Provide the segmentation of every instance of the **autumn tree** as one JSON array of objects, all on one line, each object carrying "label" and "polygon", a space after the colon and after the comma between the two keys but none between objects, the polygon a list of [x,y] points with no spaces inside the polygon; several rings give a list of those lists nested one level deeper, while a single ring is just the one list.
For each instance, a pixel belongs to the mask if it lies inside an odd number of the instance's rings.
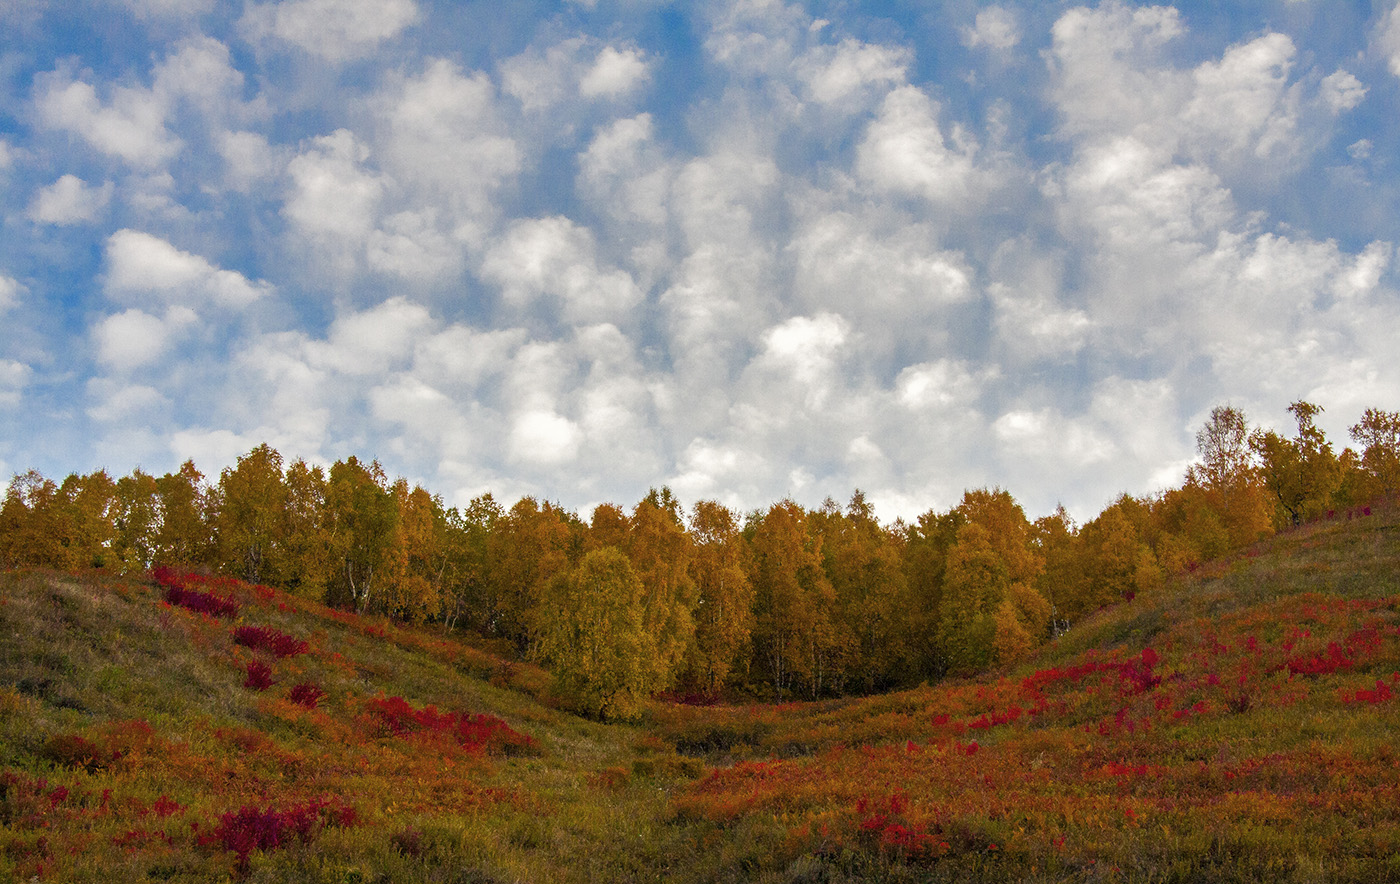
[{"label": "autumn tree", "polygon": [[1143,537],[1142,520],[1145,512],[1139,501],[1125,494],[1084,526],[1079,533],[1079,562],[1084,575],[1078,594],[1065,600],[1065,609],[1070,620],[1074,621],[1106,605],[1114,603],[1160,585],[1162,578],[1161,569],[1149,544]]},{"label": "autumn tree", "polygon": [[937,641],[948,672],[959,675],[975,673],[988,667],[995,660],[996,614],[1004,601],[1010,582],[1009,570],[1004,557],[996,550],[990,531],[980,523],[968,522],[958,529],[956,541],[949,550],[938,622]]},{"label": "autumn tree", "polygon": [[156,479],[160,510],[159,526],[154,541],[155,562],[178,565],[210,564],[215,548],[212,503],[202,475],[191,460],[186,460],[179,469]]},{"label": "autumn tree", "polygon": [[678,671],[694,640],[693,612],[697,596],[695,584],[689,572],[693,543],[680,521],[678,509],[663,505],[655,491],[653,496],[638,503],[627,523],[628,528],[624,548],[634,571],[644,588],[644,620],[657,654],[660,671],[667,677]]},{"label": "autumn tree", "polygon": [[59,532],[60,502],[58,485],[34,469],[13,477],[7,488],[4,502],[0,509],[0,562],[7,567],[32,566],[59,567],[63,556]]},{"label": "autumn tree", "polygon": [[957,532],[967,521],[964,513],[956,507],[943,514],[931,510],[919,516],[904,532],[903,563],[911,604],[903,625],[909,635],[908,645],[914,653],[911,663],[917,676],[934,677],[943,675],[947,664],[937,651],[939,621],[945,584],[948,556],[957,538]]},{"label": "autumn tree", "polygon": [[1341,479],[1340,464],[1322,430],[1315,425],[1315,417],[1324,409],[1305,401],[1291,403],[1288,409],[1297,422],[1297,434],[1293,439],[1284,438],[1274,431],[1257,430],[1251,435],[1250,446],[1259,459],[1262,479],[1277,505],[1281,521],[1297,526],[1307,519],[1317,518],[1326,512],[1331,496]]},{"label": "autumn tree", "polygon": [[1057,634],[1069,627],[1067,601],[1079,595],[1084,577],[1078,558],[1078,527],[1062,505],[1052,514],[1040,518],[1033,522],[1031,540],[1045,566],[1035,584],[1037,591],[1050,607],[1050,625],[1052,634]]},{"label": "autumn tree", "polygon": [[734,667],[746,663],[751,646],[754,592],[745,563],[745,549],[735,514],[717,501],[698,501],[692,511],[689,530],[695,547],[690,562],[690,575],[696,587],[695,640],[683,668],[691,681],[713,694],[726,684]]},{"label": "autumn tree", "polygon": [[819,540],[808,531],[808,514],[796,503],[787,499],[774,505],[754,523],[749,541],[751,550],[750,572],[755,594],[754,650],[778,697],[788,693],[799,684],[814,698],[823,691],[840,652],[833,625],[834,592],[823,570]]},{"label": "autumn tree", "polygon": [[630,522],[624,510],[616,504],[606,503],[596,506],[592,513],[585,543],[585,551],[610,547],[622,547],[626,544],[630,528]]},{"label": "autumn tree", "polygon": [[581,528],[556,505],[526,497],[516,503],[506,514],[495,521],[489,540],[486,626],[489,633],[511,640],[522,653],[527,652],[535,638],[535,620],[544,586],[558,573],[566,569],[572,562],[571,554],[577,549]]},{"label": "autumn tree", "polygon": [[159,494],[156,478],[137,469],[116,481],[113,513],[115,533],[113,551],[116,565],[124,572],[142,572],[152,567],[156,554],[156,541],[161,513]]},{"label": "autumn tree", "polygon": [[875,518],[873,507],[861,491],[855,491],[844,512],[833,504],[813,516],[822,540],[823,566],[834,592],[839,621],[838,639],[848,646],[846,678],[867,692],[886,687],[909,675],[913,653],[906,624],[912,606],[901,554],[902,535],[884,529]]},{"label": "autumn tree", "polygon": [[1351,438],[1362,447],[1360,458],[1360,467],[1366,478],[1362,495],[1366,498],[1373,498],[1400,491],[1400,412],[1388,412],[1369,407],[1364,413],[1361,421],[1349,428]]},{"label": "autumn tree", "polygon": [[419,485],[410,489],[407,480],[397,479],[390,489],[396,512],[386,554],[386,569],[379,606],[397,619],[414,622],[437,617],[442,608],[442,582],[446,565],[446,524],[441,502]]},{"label": "autumn tree", "polygon": [[289,592],[318,601],[324,600],[336,569],[332,562],[327,513],[328,480],[322,467],[299,459],[287,467],[284,478],[285,491],[280,532],[281,558],[279,571],[280,585]]},{"label": "autumn tree", "polygon": [[59,485],[53,522],[59,546],[59,558],[54,566],[62,570],[73,571],[105,567],[115,564],[112,548],[116,533],[114,513],[116,506],[116,484],[104,469],[86,475],[71,474]]},{"label": "autumn tree", "polygon": [[646,619],[646,589],[625,554],[614,546],[589,551],[575,567],[564,567],[546,580],[541,590],[537,625],[540,656],[552,667],[557,689],[583,711],[600,718],[629,720],[639,717],[643,700],[663,684],[665,672]]},{"label": "autumn tree", "polygon": [[445,540],[447,573],[444,582],[444,622],[450,630],[462,619],[482,633],[487,633],[489,548],[491,535],[497,523],[506,513],[490,493],[474,497],[463,511],[452,507],[445,515],[448,527]]},{"label": "autumn tree", "polygon": [[217,532],[222,565],[248,582],[258,583],[274,572],[277,562],[286,494],[282,471],[282,456],[268,444],[264,443],[238,458],[236,466],[222,471],[218,487]]},{"label": "autumn tree", "polygon": [[1022,508],[1009,493],[1001,489],[979,489],[966,491],[959,507],[969,525],[977,525],[985,529],[987,542],[1005,568],[1006,584],[999,597],[987,600],[991,607],[986,611],[993,620],[993,659],[1000,663],[1008,663],[1021,658],[1048,637],[1052,608],[1037,588],[1045,563],[1035,542],[1035,533]]},{"label": "autumn tree", "polygon": [[333,603],[349,605],[359,612],[366,612],[379,603],[378,593],[396,526],[398,512],[396,502],[388,487],[384,471],[377,461],[367,465],[352,456],[331,466],[326,495],[326,529],[331,561],[335,564],[328,596]]}]

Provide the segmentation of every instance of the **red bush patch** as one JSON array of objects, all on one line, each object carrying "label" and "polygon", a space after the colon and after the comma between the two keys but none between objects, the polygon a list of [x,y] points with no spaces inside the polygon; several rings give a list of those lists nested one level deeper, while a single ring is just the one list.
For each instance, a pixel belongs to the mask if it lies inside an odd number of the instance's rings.
[{"label": "red bush patch", "polygon": [[272,671],[269,665],[259,659],[248,662],[246,676],[243,687],[262,692],[275,683],[272,677]]},{"label": "red bush patch", "polygon": [[[239,614],[242,606],[229,595],[236,582],[225,579],[212,579],[188,572],[181,572],[161,565],[152,571],[152,578],[157,584],[166,587],[165,599],[168,603],[214,617],[232,619]],[[197,586],[220,587],[228,591],[223,595],[218,595],[213,592],[193,588]]]},{"label": "red bush patch", "polygon": [[234,632],[234,643],[254,649],[266,651],[280,658],[290,657],[305,653],[310,649],[307,642],[268,627],[240,626]]},{"label": "red bush patch", "polygon": [[279,811],[268,807],[244,806],[237,811],[223,814],[217,827],[199,838],[201,845],[218,847],[236,854],[238,872],[246,874],[251,853],[256,850],[265,852],[287,846],[295,841],[308,844],[325,826],[349,827],[358,821],[353,808],[339,804],[333,805],[325,798],[318,798]]},{"label": "red bush patch", "polygon": [[439,712],[433,704],[416,710],[400,696],[375,698],[369,701],[370,712],[381,736],[404,737],[420,733],[450,735],[460,745],[469,751],[502,751],[508,754],[533,747],[534,739],[516,731],[499,718],[483,714],[474,715],[452,712]]},{"label": "red bush patch", "polygon": [[312,683],[300,683],[291,688],[287,698],[292,702],[308,709],[315,709],[321,699],[325,697],[325,691]]}]

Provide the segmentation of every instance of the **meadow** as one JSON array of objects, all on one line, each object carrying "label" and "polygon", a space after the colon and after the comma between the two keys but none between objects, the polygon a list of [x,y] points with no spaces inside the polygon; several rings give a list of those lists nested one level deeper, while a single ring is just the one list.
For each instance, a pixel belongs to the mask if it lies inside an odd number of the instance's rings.
[{"label": "meadow", "polygon": [[637,724],[597,723],[566,711],[546,673],[483,641],[336,610],[268,587],[169,569],[138,578],[21,569],[0,576],[0,880],[423,882],[608,881],[1400,881],[1400,511],[1393,505],[1304,525],[1098,611],[1015,667],[898,692],[809,703],[688,705],[652,699]]}]

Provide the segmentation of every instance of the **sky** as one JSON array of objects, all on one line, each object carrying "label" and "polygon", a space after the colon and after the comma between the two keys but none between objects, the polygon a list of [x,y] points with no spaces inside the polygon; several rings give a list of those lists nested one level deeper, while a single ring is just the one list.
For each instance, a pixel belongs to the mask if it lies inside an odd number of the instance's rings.
[{"label": "sky", "polygon": [[628,505],[665,483],[687,504],[710,498],[747,511],[788,497],[810,507],[863,490],[884,521],[955,506],[966,488],[1004,487],[1035,517],[1062,505],[1084,522],[1123,492],[1142,495],[1179,485],[1211,407],[1230,403],[1259,425],[1289,429],[1288,403],[1307,398],[1338,449],[1365,408],[1399,409],[1400,8],[1394,1],[1246,0],[1231,3],[863,2],[576,0],[0,0],[0,479],[34,467],[52,478],[91,471],[163,473],[192,458],[209,479],[261,442],[313,463],[371,457],[457,506],[488,490],[508,504],[528,494],[586,513],[601,501]]}]

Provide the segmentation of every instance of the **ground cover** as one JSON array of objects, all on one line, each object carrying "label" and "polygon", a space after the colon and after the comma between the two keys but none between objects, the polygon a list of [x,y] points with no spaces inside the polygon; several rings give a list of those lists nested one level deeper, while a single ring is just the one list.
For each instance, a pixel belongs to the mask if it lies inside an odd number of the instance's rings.
[{"label": "ground cover", "polygon": [[1255,880],[1400,881],[1400,513],[1390,506],[1363,518],[1313,523],[1095,614],[1016,669],[879,696],[808,704],[695,706],[653,701],[639,726],[601,725],[555,707],[547,674],[430,627],[412,628],[332,609],[264,587],[172,571],[137,580],[32,572],[0,574],[0,880],[349,881],[1176,881]]}]

